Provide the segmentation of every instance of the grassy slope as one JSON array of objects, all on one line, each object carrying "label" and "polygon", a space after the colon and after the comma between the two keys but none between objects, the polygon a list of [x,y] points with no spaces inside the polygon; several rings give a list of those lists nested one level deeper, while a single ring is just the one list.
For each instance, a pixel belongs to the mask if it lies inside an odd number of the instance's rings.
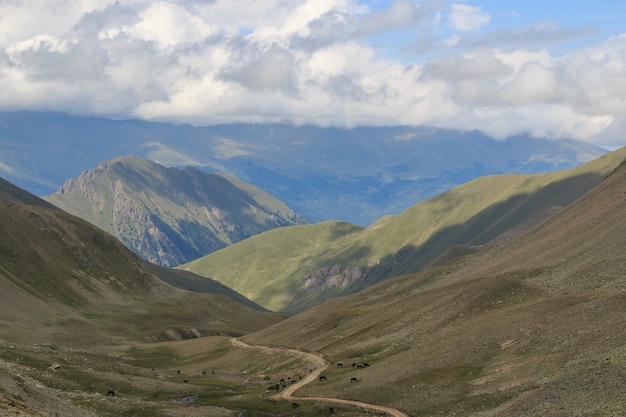
[{"label": "grassy slope", "polygon": [[202,271],[207,270],[219,277],[218,281],[232,288],[244,289],[243,295],[270,309],[279,308],[294,302],[294,298],[301,291],[300,283],[285,279],[286,276],[303,276],[314,267],[316,261],[319,257],[336,251],[348,243],[354,234],[359,232],[363,228],[348,223],[338,222],[326,222],[312,225],[294,226],[273,230],[254,236],[228,248],[216,252],[211,256],[204,257],[180,268],[204,275]]},{"label": "grassy slope", "polygon": [[19,341],[42,340],[81,344],[101,343],[103,339],[110,341],[118,337],[138,340],[144,338],[167,339],[191,336],[185,329],[197,329],[196,334],[227,334],[240,335],[266,326],[284,318],[279,315],[260,311],[252,305],[246,306],[228,297],[229,293],[200,294],[176,289],[166,284],[147,271],[141,261],[114,238],[86,222],[62,211],[15,201],[0,199],[0,252],[2,260],[0,264],[0,322],[5,323],[0,332],[0,338]]},{"label": "grassy slope", "polygon": [[[548,174],[487,176],[470,182],[412,207],[399,215],[384,217],[364,230],[333,222],[276,230],[239,243],[180,267],[217,280],[272,310],[299,311],[335,296],[356,291],[383,279],[419,270],[455,245],[481,245],[528,219],[555,206],[566,206],[597,184],[626,157],[626,149],[621,149],[577,168]],[[311,274],[322,276],[320,284],[306,288],[307,278]],[[328,231],[336,228],[350,230],[348,234],[336,234]],[[337,282],[349,283],[349,287],[336,286]]]},{"label": "grassy slope", "polygon": [[[317,395],[338,395],[400,407],[414,416],[442,414],[471,416],[586,415],[606,416],[623,414],[626,385],[625,283],[626,269],[626,165],[622,165],[598,186],[545,222],[514,239],[423,271],[389,280],[350,296],[330,301],[245,338],[253,343],[291,346],[322,352],[331,360],[349,365],[328,370],[328,383],[310,385],[302,394]],[[371,364],[367,369],[355,369],[349,366],[353,362]],[[353,375],[359,379],[358,385],[349,382]]]}]

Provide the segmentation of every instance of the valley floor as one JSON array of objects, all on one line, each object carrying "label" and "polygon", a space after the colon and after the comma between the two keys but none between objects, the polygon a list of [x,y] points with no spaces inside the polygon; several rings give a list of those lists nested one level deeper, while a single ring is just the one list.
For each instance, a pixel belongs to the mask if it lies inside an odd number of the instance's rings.
[{"label": "valley floor", "polygon": [[294,394],[298,389],[320,378],[325,370],[332,364],[318,354],[286,348],[282,348],[254,345],[250,345],[238,339],[232,338],[231,342],[235,347],[251,349],[257,349],[269,354],[290,355],[294,355],[299,357],[314,367],[310,370],[309,375],[296,383],[291,385],[280,392],[271,397],[272,400],[281,400],[294,401],[298,400],[307,401],[315,401],[333,403],[355,406],[361,408],[383,412],[393,417],[410,417],[406,414],[393,408],[370,404],[364,402],[333,397],[319,396],[298,396]]},{"label": "valley floor", "polygon": [[[374,416],[409,417],[404,413],[395,409],[359,401],[328,396],[298,396],[295,391],[319,379],[333,365],[319,354],[289,348],[252,345],[236,338],[220,337],[208,337],[197,339],[136,345],[100,347],[93,351],[75,350],[59,346],[0,344],[0,416],[35,417],[66,415],[83,417],[132,415],[133,416],[211,416],[216,417],[297,416]],[[281,376],[301,374],[299,379],[293,378],[278,391],[268,390]]]}]

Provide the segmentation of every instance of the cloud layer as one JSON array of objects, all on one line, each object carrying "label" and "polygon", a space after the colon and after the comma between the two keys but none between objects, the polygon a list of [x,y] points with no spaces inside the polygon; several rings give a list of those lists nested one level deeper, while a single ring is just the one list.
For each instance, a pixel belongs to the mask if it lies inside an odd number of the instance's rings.
[{"label": "cloud layer", "polygon": [[0,110],[30,109],[203,124],[238,122],[287,122],[344,126],[369,125],[426,125],[459,129],[478,129],[500,138],[523,132],[541,136],[568,137],[615,146],[626,144],[626,32],[580,49],[559,53],[553,48],[594,34],[591,27],[569,28],[545,21],[522,27],[491,29],[493,17],[478,4],[403,0],[364,3],[356,0],[268,0],[160,1],[134,0],[119,2],[92,0],[14,0],[0,3]]}]

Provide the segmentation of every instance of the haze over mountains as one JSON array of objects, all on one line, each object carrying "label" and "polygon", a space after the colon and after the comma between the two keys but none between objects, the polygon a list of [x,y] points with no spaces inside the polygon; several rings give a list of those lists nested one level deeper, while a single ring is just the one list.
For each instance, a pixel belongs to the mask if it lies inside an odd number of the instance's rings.
[{"label": "haze over mountains", "polygon": [[365,226],[388,214],[396,214],[417,203],[477,177],[490,174],[543,172],[569,168],[602,156],[606,151],[595,146],[567,140],[552,140],[522,136],[497,141],[478,132],[465,132],[427,128],[402,127],[341,129],[281,124],[252,125],[240,124],[199,127],[75,116],[53,113],[21,112],[1,112],[0,117],[0,175],[39,196],[50,195],[69,179],[98,166],[101,162],[130,154],[170,167],[194,166],[206,172],[220,171],[256,186],[282,201],[308,221],[341,220]]}]

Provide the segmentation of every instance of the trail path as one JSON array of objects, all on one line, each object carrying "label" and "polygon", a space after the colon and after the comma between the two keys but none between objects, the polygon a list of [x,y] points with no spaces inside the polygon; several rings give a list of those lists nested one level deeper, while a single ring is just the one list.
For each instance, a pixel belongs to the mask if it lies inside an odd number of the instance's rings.
[{"label": "trail path", "polygon": [[296,400],[307,401],[318,401],[341,404],[351,405],[371,410],[384,412],[394,417],[410,417],[405,413],[393,408],[352,400],[333,397],[315,396],[295,396],[295,391],[309,383],[318,379],[322,372],[330,366],[330,363],[321,356],[317,354],[298,350],[280,347],[273,347],[258,345],[251,345],[239,339],[234,338],[230,340],[234,347],[260,350],[269,354],[285,354],[298,357],[311,364],[313,369],[308,375],[298,382],[288,386],[282,391],[269,398],[276,400],[283,400],[292,401]]}]

